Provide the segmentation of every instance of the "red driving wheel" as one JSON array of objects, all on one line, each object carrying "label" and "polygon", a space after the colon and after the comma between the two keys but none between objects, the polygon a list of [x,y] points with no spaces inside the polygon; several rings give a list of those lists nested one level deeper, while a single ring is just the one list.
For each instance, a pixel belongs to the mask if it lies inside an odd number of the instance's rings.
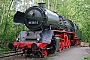
[{"label": "red driving wheel", "polygon": [[48,54],[47,51],[48,50],[43,50],[43,57],[46,58]]}]

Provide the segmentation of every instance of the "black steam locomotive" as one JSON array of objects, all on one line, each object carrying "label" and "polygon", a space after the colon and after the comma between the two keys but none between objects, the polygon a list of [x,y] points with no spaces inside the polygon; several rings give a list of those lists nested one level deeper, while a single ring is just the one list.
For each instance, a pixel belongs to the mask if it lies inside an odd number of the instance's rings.
[{"label": "black steam locomotive", "polygon": [[62,51],[63,49],[68,48],[72,45],[75,45],[80,44],[81,34],[81,32],[79,30],[77,25],[70,20],[67,19],[60,15],[55,12],[53,12],[49,10],[48,11],[45,7],[45,3],[39,3],[39,6],[34,6],[29,8],[24,12],[17,11],[17,12],[14,17],[14,22],[17,23],[25,24],[25,26],[30,30],[26,31],[28,30],[21,31],[19,35],[16,40],[16,42],[10,43],[9,44],[9,48],[11,49],[15,48],[16,50],[21,49],[19,50],[23,51],[24,54],[28,54],[29,55],[33,54],[34,55],[32,56],[37,55],[40,57],[45,57],[49,54],[50,54],[54,53],[58,51]]}]

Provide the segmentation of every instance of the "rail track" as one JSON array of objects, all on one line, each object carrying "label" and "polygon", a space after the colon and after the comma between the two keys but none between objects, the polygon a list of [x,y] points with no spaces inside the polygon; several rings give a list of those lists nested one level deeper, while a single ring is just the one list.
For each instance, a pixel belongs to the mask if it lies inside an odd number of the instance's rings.
[{"label": "rail track", "polygon": [[6,53],[8,52],[1,54],[0,53],[0,58],[4,58],[13,56],[17,55],[21,55],[23,53],[21,52],[16,52],[18,53],[14,52]]},{"label": "rail track", "polygon": [[4,53],[1,55],[0,53],[0,60],[29,60],[27,59],[32,60],[47,60],[47,58],[43,59],[45,58],[32,57],[33,56],[27,56],[24,54],[23,56],[22,52],[14,53],[16,52],[12,52],[8,53]]}]

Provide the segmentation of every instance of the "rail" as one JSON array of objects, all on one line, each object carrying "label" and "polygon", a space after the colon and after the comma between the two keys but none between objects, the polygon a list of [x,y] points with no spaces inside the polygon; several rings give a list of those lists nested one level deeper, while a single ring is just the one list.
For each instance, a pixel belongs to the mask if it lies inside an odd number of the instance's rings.
[{"label": "rail", "polygon": [[0,53],[0,58],[10,57],[13,56],[22,54],[22,52],[16,52],[18,53],[13,52],[7,53],[8,52],[1,54]]}]

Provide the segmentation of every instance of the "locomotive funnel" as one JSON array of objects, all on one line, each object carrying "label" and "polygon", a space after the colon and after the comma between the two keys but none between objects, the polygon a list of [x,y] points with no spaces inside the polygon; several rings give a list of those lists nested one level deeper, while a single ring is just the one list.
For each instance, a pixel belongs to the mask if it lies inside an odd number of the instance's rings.
[{"label": "locomotive funnel", "polygon": [[45,4],[47,3],[38,3],[39,7],[45,8]]}]

